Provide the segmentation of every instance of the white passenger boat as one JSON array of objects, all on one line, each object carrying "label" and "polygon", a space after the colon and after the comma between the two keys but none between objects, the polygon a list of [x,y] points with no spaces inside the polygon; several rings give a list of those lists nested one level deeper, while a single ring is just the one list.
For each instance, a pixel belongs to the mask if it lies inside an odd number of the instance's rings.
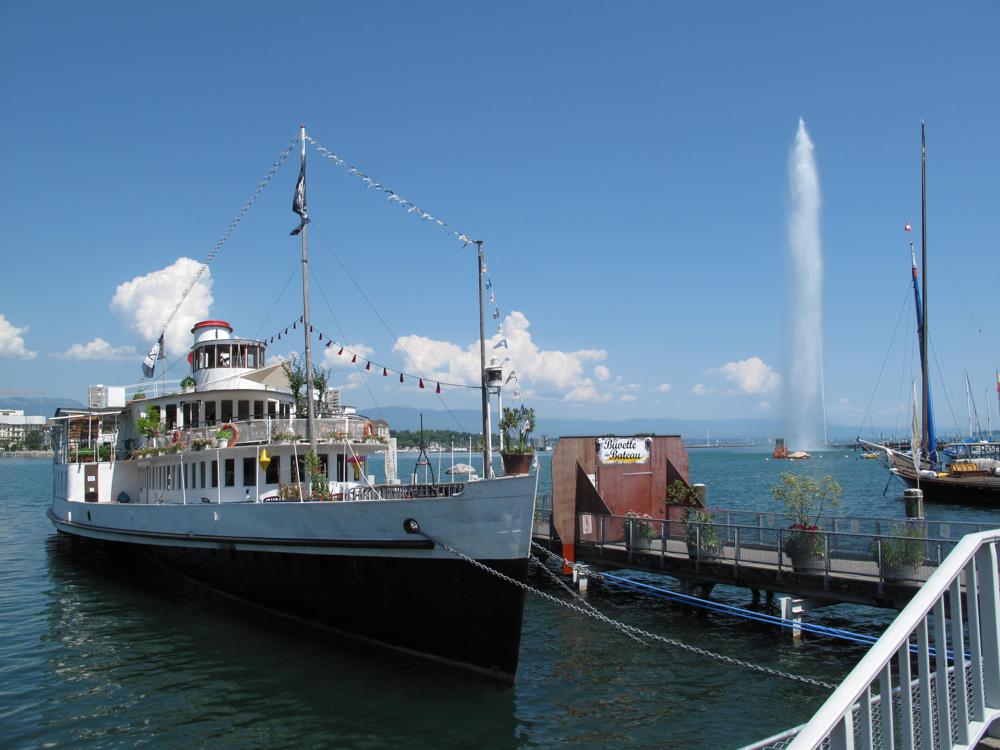
[{"label": "white passenger boat", "polygon": [[[364,467],[372,453],[395,450],[386,425],[374,423],[339,403],[339,396],[319,402],[307,377],[305,403],[295,401],[283,365],[266,365],[266,342],[236,337],[227,321],[207,320],[193,325],[189,378],[175,389],[150,379],[139,392],[114,387],[98,389],[89,409],[59,409],[53,419],[55,453],[53,499],[48,515],[59,532],[148,554],[167,567],[226,594],[282,614],[318,624],[348,636],[507,680],[513,679],[518,659],[524,591],[495,573],[523,582],[527,573],[537,473],[451,483],[401,484],[393,480],[391,459],[386,483],[374,484]],[[304,285],[308,271],[304,193],[305,134],[302,130],[301,224]],[[307,374],[312,374],[307,287],[302,319]],[[492,465],[487,442],[485,466]]]}]

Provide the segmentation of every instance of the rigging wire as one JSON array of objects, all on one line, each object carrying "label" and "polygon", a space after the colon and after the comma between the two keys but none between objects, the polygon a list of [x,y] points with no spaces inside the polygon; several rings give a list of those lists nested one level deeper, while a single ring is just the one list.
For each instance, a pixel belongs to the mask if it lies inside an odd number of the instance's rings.
[{"label": "rigging wire", "polygon": [[[970,306],[964,297],[960,288],[955,281],[947,265],[940,259],[935,257],[938,266],[942,268],[947,276],[977,331],[982,338],[987,347],[995,352],[997,349],[995,343],[989,340],[976,318]],[[1000,366],[995,355],[991,355],[995,370],[1000,370]]]},{"label": "rigging wire", "polygon": [[292,271],[268,312],[265,316],[254,335],[254,339],[259,339],[260,334],[272,314],[279,303],[292,280],[295,276],[299,269],[301,262],[296,260]]},{"label": "rigging wire", "polygon": [[[346,339],[346,336],[331,306],[317,275],[311,267],[310,272],[331,317],[342,338]],[[355,369],[361,377],[362,382],[377,410],[381,418],[386,421],[385,415],[366,378],[361,373],[361,368],[360,363],[355,363]]]},{"label": "rigging wire", "polygon": [[191,291],[233,233],[246,214],[283,164],[291,152],[300,141],[300,136],[296,135],[289,144],[272,164],[264,177],[258,184],[253,194],[241,207],[237,214],[230,223],[222,236],[216,243],[208,254],[195,275],[189,282],[161,329],[160,336],[164,334]]},{"label": "rigging wire", "polygon": [[884,357],[875,386],[870,397],[864,413],[858,432],[860,436],[865,421],[869,415],[871,408],[881,380],[883,376],[901,321],[909,293],[909,283],[905,295],[898,314],[896,324],[891,337],[889,346]]},{"label": "rigging wire", "polygon": [[[318,228],[314,219],[311,223],[312,230],[320,237],[322,242],[363,298],[395,342],[399,342],[399,338],[385,320],[347,266],[341,259],[334,249],[332,245]],[[458,426],[460,431],[469,432],[449,407],[440,394],[434,394]],[[401,347],[401,349],[408,360],[418,374],[422,372],[407,350]],[[419,376],[424,379],[433,380],[420,374]]]}]

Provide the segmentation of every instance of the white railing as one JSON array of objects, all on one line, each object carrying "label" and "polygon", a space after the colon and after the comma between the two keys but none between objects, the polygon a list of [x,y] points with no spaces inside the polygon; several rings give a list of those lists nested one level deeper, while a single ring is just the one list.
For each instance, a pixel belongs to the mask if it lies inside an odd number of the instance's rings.
[{"label": "white railing", "polygon": [[[998,571],[999,530],[966,535],[809,722],[801,727],[792,739],[785,732],[753,747],[787,747],[791,750],[871,748],[950,748],[973,747],[1000,716],[1000,575]],[[892,695],[891,704],[883,698]]]}]

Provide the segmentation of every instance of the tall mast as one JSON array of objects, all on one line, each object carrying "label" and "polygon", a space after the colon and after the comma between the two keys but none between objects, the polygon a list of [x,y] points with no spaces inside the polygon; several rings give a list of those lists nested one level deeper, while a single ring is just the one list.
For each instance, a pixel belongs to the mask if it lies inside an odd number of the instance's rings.
[{"label": "tall mast", "polygon": [[477,249],[478,278],[479,290],[479,309],[481,364],[481,386],[483,437],[483,457],[484,461],[483,478],[491,478],[493,474],[492,467],[492,454],[490,409],[486,370],[485,325],[484,286],[484,269],[483,240],[476,241]]},{"label": "tall mast", "polygon": [[[314,426],[315,415],[314,410],[313,371],[311,347],[311,332],[308,287],[308,243],[307,239],[308,227],[307,217],[304,213],[300,233],[301,247],[303,303],[303,320],[305,351],[306,385],[307,395],[307,417],[306,438],[310,445],[310,449],[315,455],[316,449]],[[301,157],[300,178],[302,182],[302,208],[305,213],[305,178],[306,156],[306,134],[304,124],[300,127],[301,149],[300,153]]]},{"label": "tall mast", "polygon": [[922,257],[921,263],[922,285],[922,324],[920,332],[921,339],[920,343],[922,380],[922,420],[925,449],[929,457],[936,453],[936,446],[931,442],[933,438],[932,427],[928,418],[930,409],[929,375],[928,358],[928,329],[927,268],[926,213],[926,159],[925,124],[922,120],[921,125],[921,235]]}]

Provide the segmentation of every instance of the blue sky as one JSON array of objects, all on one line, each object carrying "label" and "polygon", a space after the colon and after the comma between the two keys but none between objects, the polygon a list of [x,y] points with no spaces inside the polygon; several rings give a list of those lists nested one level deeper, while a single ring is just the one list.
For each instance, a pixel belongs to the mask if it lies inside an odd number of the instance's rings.
[{"label": "blue sky", "polygon": [[[932,344],[948,394],[938,396],[940,422],[965,421],[963,370],[968,369],[981,417],[1000,362],[995,314],[996,208],[1000,204],[996,32],[1000,6],[846,3],[825,9],[778,3],[501,3],[95,4],[0,2],[0,88],[5,114],[1,121],[0,235],[5,268],[0,317],[0,391],[83,397],[88,383],[136,383],[148,340],[134,307],[156,301],[141,284],[131,298],[119,285],[175,265],[179,258],[203,260],[302,121],[316,140],[458,230],[486,241],[488,263],[526,399],[547,416],[720,418],[782,415],[788,358],[788,157],[801,116],[814,142],[822,196],[825,389],[830,421],[857,426],[874,392],[870,423],[893,426],[912,377],[912,311],[908,305],[878,389],[876,382],[906,296],[909,257],[901,227],[908,220],[919,233],[919,123],[928,121]],[[475,260],[468,249],[309,151],[313,270],[331,306],[315,296],[316,327],[399,369],[472,379],[477,338]],[[273,334],[300,314],[297,280],[278,296],[298,264],[290,202],[296,171],[291,161],[281,169],[211,266],[211,288],[200,290],[204,309],[250,336]],[[352,402],[442,407],[433,394],[379,379],[365,388],[350,369],[335,369]],[[450,407],[474,407],[476,393],[444,390]],[[385,328],[338,264],[339,256],[389,326]]]}]

